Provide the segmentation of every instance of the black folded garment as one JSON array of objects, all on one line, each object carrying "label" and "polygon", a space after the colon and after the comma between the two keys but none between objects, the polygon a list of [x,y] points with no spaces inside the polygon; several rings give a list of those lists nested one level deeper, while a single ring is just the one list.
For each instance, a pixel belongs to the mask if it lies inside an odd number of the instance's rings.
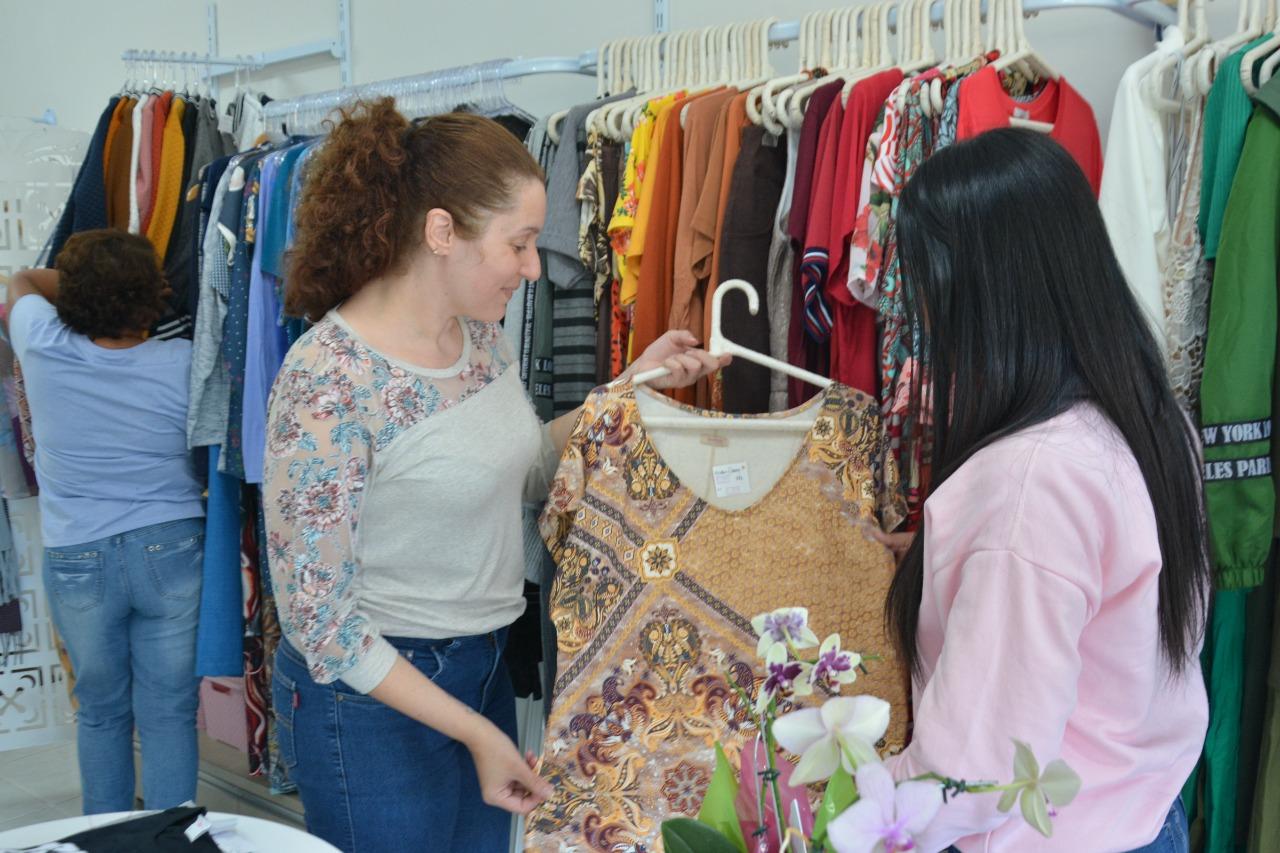
[{"label": "black folded garment", "polygon": [[160,812],[92,829],[61,839],[62,843],[72,844],[87,853],[202,853],[220,853],[220,849],[208,831],[191,841],[186,834],[187,828],[207,811],[204,807],[177,807]]}]

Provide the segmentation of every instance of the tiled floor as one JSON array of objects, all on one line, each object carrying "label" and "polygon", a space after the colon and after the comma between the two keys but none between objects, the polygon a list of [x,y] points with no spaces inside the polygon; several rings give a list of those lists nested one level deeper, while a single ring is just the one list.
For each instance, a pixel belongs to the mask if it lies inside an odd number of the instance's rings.
[{"label": "tiled floor", "polygon": [[0,831],[78,815],[81,811],[80,788],[75,743],[68,742],[54,745],[0,752]]},{"label": "tiled floor", "polygon": [[[7,830],[82,814],[76,748],[73,741],[55,745],[0,752],[0,832]],[[201,736],[201,768],[196,801],[213,811],[256,817],[302,827],[301,805],[296,795],[271,796],[262,780],[248,778],[245,769],[246,759],[243,753]]]}]

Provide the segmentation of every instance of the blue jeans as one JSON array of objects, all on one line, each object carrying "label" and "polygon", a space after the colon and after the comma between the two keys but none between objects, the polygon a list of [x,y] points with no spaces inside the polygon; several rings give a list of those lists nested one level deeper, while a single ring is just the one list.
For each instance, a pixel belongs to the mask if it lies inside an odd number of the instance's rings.
[{"label": "blue jeans", "polygon": [[[348,853],[412,853],[416,851],[465,851],[501,853],[509,848],[510,814],[483,803],[473,760],[465,746],[364,694],[359,694],[340,681],[321,685],[312,679],[302,658],[288,641],[282,641],[277,650],[271,690],[282,759],[300,791],[308,831]],[[405,659],[445,691],[482,714],[515,740],[516,718],[513,690],[502,656],[507,631],[503,629],[490,634],[443,640],[387,638]]]},{"label": "blue jeans", "polygon": [[165,809],[195,798],[198,757],[196,726],[199,680],[194,674],[198,611],[201,591],[204,524],[201,518],[159,524],[75,546],[44,549],[44,579],[55,624],[66,646],[74,670],[78,749],[84,813],[93,814],[134,809],[135,778],[132,735],[136,724],[141,743],[143,792],[146,809]]},{"label": "blue jeans", "polygon": [[[1181,797],[1177,797],[1168,813],[1165,822],[1157,836],[1150,844],[1129,852],[1131,853],[1190,853],[1189,838],[1187,819]],[[950,847],[948,853],[960,853],[956,847]],[[1021,819],[1015,810],[1013,819]]]},{"label": "blue jeans", "polygon": [[1156,837],[1151,843],[1132,852],[1133,853],[1186,853],[1190,850],[1188,824],[1181,797],[1177,797],[1167,816],[1164,824]]}]

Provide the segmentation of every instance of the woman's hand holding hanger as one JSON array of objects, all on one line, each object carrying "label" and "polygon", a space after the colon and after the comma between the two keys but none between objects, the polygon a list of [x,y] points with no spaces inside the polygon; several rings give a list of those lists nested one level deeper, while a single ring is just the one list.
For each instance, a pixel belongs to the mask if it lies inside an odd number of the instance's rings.
[{"label": "woman's hand holding hanger", "polygon": [[693,334],[685,330],[670,330],[647,347],[619,378],[623,380],[656,367],[665,367],[670,374],[651,380],[647,385],[656,389],[680,388],[692,385],[700,379],[728,365],[733,358],[727,355],[717,357],[699,348],[700,342]]}]

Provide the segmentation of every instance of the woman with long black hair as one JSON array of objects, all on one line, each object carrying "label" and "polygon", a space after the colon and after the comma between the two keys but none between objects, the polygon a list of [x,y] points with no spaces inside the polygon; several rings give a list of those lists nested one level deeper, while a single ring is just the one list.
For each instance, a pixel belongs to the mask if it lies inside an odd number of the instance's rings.
[{"label": "woman with long black hair", "polygon": [[1089,851],[1186,851],[1186,819],[1178,796],[1201,751],[1207,722],[1206,694],[1198,660],[1210,586],[1197,437],[1171,392],[1154,338],[1116,262],[1090,186],[1072,158],[1052,140],[1029,130],[998,130],[940,151],[921,167],[902,193],[897,222],[907,304],[925,382],[914,390],[932,452],[933,483],[920,533],[906,549],[887,603],[891,632],[914,673],[914,740],[890,765],[899,779],[933,771],[968,779],[1008,779],[1017,737],[1044,762],[1061,756],[1083,779],[1080,794],[1055,820],[1052,839],[1041,838],[1023,819],[998,811],[996,794],[957,798],[919,841],[919,849]]}]

